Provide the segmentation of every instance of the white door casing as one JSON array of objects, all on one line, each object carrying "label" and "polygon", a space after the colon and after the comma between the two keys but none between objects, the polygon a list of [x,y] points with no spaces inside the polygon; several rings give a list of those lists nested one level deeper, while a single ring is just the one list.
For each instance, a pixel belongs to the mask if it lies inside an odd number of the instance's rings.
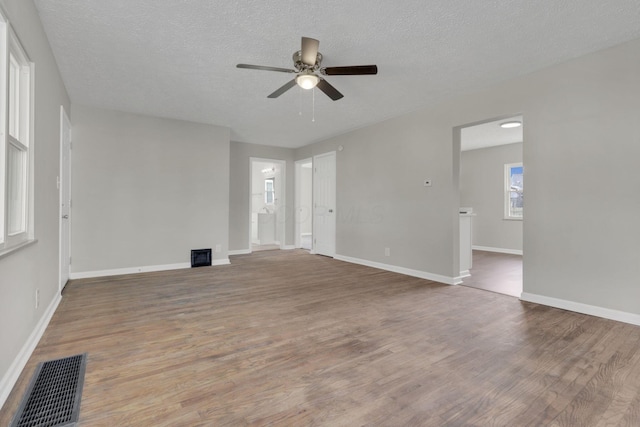
[{"label": "white door casing", "polygon": [[60,165],[59,188],[60,216],[59,230],[60,250],[60,266],[59,291],[63,289],[69,278],[71,258],[70,257],[70,222],[71,208],[70,210],[71,198],[70,166],[71,160],[71,123],[63,107],[61,107],[60,130]]},{"label": "white door casing", "polygon": [[[313,191],[312,184],[312,180],[303,184],[303,168],[308,165],[311,169],[312,162],[312,158],[301,160],[295,162],[295,234],[295,248],[302,248],[301,233],[302,228],[313,230],[311,229],[313,221],[312,214],[311,203],[306,203],[301,200],[307,200],[307,196],[311,201]],[[312,176],[312,168],[310,171]]]},{"label": "white door casing", "polygon": [[313,177],[313,225],[314,253],[331,257],[335,256],[336,224],[336,151],[314,156],[313,161],[313,166],[314,170]]}]

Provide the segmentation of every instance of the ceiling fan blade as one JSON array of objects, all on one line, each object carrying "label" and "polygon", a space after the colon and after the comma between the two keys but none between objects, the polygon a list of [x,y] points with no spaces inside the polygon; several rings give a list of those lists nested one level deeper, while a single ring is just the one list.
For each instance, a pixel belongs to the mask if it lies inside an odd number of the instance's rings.
[{"label": "ceiling fan blade", "polygon": [[237,64],[237,68],[253,69],[258,70],[275,71],[280,72],[293,73],[297,71],[290,69],[276,67],[264,66],[245,64]]},{"label": "ceiling fan blade", "polygon": [[293,79],[269,95],[268,94],[268,98],[277,98],[291,88],[296,85],[296,83],[295,79]]},{"label": "ceiling fan blade", "polygon": [[341,99],[344,95],[342,94],[334,87],[325,80],[324,79],[320,79],[316,87],[326,94],[328,96],[334,101]]},{"label": "ceiling fan blade", "polygon": [[309,66],[314,66],[316,63],[317,56],[319,45],[319,41],[315,39],[306,37],[302,37],[301,52],[301,58],[303,63]]},{"label": "ceiling fan blade", "polygon": [[326,75],[373,75],[377,74],[377,65],[360,65],[358,66],[351,66],[329,67],[324,68],[320,71]]}]

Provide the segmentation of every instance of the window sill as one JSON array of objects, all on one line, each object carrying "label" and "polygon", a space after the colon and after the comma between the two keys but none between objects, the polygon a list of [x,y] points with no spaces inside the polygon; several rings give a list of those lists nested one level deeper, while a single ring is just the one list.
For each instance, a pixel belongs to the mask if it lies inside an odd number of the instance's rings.
[{"label": "window sill", "polygon": [[11,254],[29,246],[36,243],[38,239],[29,239],[13,246],[6,248],[0,249],[0,259],[10,255]]}]

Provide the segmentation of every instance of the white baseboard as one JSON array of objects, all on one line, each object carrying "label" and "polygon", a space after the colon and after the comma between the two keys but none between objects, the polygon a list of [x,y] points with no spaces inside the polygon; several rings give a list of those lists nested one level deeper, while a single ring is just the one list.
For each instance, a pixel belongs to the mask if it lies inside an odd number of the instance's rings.
[{"label": "white baseboard", "polygon": [[58,292],[56,296],[46,309],[38,323],[23,346],[4,376],[0,381],[0,407],[1,409],[10,393],[41,338],[58,306],[61,300],[61,296]]},{"label": "white baseboard", "polygon": [[460,278],[444,276],[423,271],[406,268],[367,260],[335,254],[334,259],[347,262],[371,267],[402,274],[451,285],[462,283]]},{"label": "white baseboard", "polygon": [[523,251],[521,250],[512,249],[498,248],[473,245],[471,249],[475,250],[500,253],[516,255],[523,255]]},{"label": "white baseboard", "polygon": [[283,245],[282,247],[281,245],[281,250],[291,250],[296,249],[296,246],[294,245]]},{"label": "white baseboard", "polygon": [[[130,274],[174,270],[191,268],[191,263],[177,263],[175,264],[157,265],[115,269],[83,272],[76,272],[70,273],[70,279],[74,280],[77,279],[93,278],[111,276]],[[216,259],[212,260],[212,266],[228,265],[231,261],[227,258],[222,259]]]},{"label": "white baseboard", "polygon": [[241,249],[239,250],[229,250],[228,253],[229,256],[238,255],[243,255],[250,254],[252,253],[251,249]]},{"label": "white baseboard", "polygon": [[627,323],[640,326],[640,315],[632,313],[615,310],[602,307],[585,304],[572,301],[523,292],[520,298],[523,301],[535,303],[575,312]]}]

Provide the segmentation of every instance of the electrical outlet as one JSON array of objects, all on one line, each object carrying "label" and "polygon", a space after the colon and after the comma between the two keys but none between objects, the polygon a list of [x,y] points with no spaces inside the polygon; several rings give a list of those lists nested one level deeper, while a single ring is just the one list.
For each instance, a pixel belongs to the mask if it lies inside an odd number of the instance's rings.
[{"label": "electrical outlet", "polygon": [[385,256],[390,256],[390,248],[385,248]]},{"label": "electrical outlet", "polygon": [[220,253],[222,250],[221,244],[216,244],[215,247],[215,251],[216,253]]},{"label": "electrical outlet", "polygon": [[425,179],[424,182],[423,181],[425,187],[429,187],[432,186],[432,180],[430,179]]},{"label": "electrical outlet", "polygon": [[40,290],[38,289],[36,289],[35,296],[35,308],[38,309],[40,304]]}]

